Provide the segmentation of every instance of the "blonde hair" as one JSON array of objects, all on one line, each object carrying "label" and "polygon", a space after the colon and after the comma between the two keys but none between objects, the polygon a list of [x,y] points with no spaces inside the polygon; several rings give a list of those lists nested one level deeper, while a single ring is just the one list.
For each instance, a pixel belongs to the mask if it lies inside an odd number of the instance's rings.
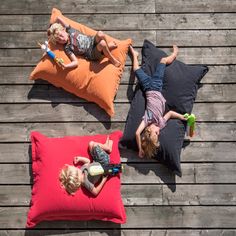
[{"label": "blonde hair", "polygon": [[48,37],[48,41],[54,44],[56,44],[57,41],[56,36],[56,31],[61,31],[65,29],[60,23],[55,23],[53,24],[48,28],[47,33]]},{"label": "blonde hair", "polygon": [[148,159],[154,158],[153,157],[156,153],[158,148],[159,148],[160,145],[157,137],[157,140],[152,139],[150,135],[150,130],[146,127],[143,132],[141,140],[141,146],[144,152],[144,156]]},{"label": "blonde hair", "polygon": [[80,181],[77,168],[73,166],[65,165],[67,166],[64,166],[62,170],[61,170],[59,175],[59,179],[63,188],[68,192],[66,193],[73,195],[79,189],[81,185],[81,181]]}]

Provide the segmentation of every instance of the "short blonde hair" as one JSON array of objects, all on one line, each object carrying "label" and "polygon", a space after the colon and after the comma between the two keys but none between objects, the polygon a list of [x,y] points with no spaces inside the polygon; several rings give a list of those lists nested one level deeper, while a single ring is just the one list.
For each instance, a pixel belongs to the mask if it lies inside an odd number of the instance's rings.
[{"label": "short blonde hair", "polygon": [[60,172],[59,177],[59,179],[63,188],[67,191],[67,193],[71,195],[75,194],[75,192],[79,189],[81,185],[81,181],[80,181],[77,168],[73,166],[65,165]]},{"label": "short blonde hair", "polygon": [[57,41],[56,36],[56,31],[61,31],[65,29],[60,23],[56,23],[52,24],[48,29],[47,32],[49,42],[50,42],[54,44],[56,44]]},{"label": "short blonde hair", "polygon": [[144,152],[144,156],[148,159],[152,159],[157,152],[157,148],[158,149],[160,145],[157,137],[157,140],[153,140],[150,135],[151,134],[148,128],[149,127],[146,127],[143,132],[141,140],[141,146]]}]

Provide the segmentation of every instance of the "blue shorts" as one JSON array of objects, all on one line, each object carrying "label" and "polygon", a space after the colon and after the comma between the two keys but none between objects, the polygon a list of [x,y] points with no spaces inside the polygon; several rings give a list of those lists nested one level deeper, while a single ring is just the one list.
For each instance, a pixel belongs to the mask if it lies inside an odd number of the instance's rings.
[{"label": "blue shorts", "polygon": [[92,157],[93,157],[93,161],[98,162],[103,166],[106,165],[108,165],[110,161],[110,158],[108,154],[98,145],[94,146],[90,152]]},{"label": "blue shorts", "polygon": [[163,79],[166,66],[166,64],[160,63],[157,66],[156,70],[152,77],[148,75],[140,68],[135,71],[135,74],[144,92],[149,91],[157,91],[161,92],[163,84]]}]

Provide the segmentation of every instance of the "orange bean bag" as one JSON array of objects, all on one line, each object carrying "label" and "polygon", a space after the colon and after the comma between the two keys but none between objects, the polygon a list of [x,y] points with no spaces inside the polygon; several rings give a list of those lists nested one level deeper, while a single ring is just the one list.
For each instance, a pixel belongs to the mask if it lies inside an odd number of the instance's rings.
[{"label": "orange bean bag", "polygon": [[[114,107],[113,103],[120,81],[124,68],[129,46],[133,42],[129,39],[122,41],[115,39],[107,35],[107,41],[115,41],[118,46],[116,49],[112,50],[112,54],[121,62],[121,66],[117,68],[109,62],[107,58],[103,58],[100,62],[92,62],[78,56],[78,67],[74,69],[68,70],[69,69],[64,70],[60,67],[45,54],[41,60],[33,71],[30,76],[30,80],[43,79],[57,87],[59,87],[82,98],[97,104],[107,112],[110,116],[114,116]],[[53,8],[51,16],[50,23],[54,23],[57,16],[61,16],[70,26],[88,35],[95,35],[97,31],[94,30],[71,20],[62,15],[62,13],[57,9]],[[57,46],[50,45],[50,49],[54,52],[56,56],[63,59],[65,63],[69,63],[70,61],[63,49],[63,45],[55,45]]]}]

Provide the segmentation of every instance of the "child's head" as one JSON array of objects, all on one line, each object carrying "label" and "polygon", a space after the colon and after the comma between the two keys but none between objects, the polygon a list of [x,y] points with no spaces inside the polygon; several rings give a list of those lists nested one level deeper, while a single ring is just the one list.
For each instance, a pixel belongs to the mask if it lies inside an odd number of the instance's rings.
[{"label": "child's head", "polygon": [[68,39],[68,33],[66,32],[64,27],[59,23],[55,23],[51,25],[47,31],[48,37],[50,42],[52,42],[53,44],[60,43],[58,44],[63,44],[67,43]]},{"label": "child's head", "polygon": [[154,125],[149,125],[144,129],[141,140],[141,145],[144,152],[144,156],[148,159],[151,159],[156,153],[159,146],[159,138],[158,140],[159,132],[159,128]]},{"label": "child's head", "polygon": [[59,175],[59,179],[63,188],[65,188],[66,192],[72,195],[80,188],[81,182],[81,174],[82,176],[81,170],[73,166],[69,165],[65,165],[61,171]]}]

